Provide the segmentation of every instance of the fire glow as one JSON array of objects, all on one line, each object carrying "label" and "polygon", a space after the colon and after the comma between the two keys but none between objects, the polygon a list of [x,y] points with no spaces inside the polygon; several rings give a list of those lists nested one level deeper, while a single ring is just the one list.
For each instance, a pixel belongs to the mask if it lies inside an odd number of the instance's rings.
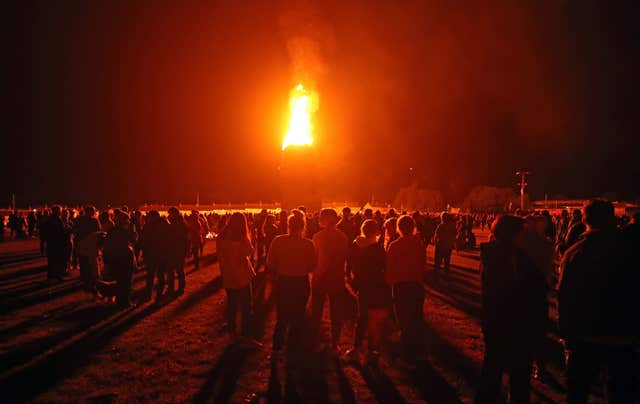
[{"label": "fire glow", "polygon": [[298,84],[292,91],[290,97],[290,104],[291,114],[289,122],[289,127],[282,143],[282,151],[291,145],[302,146],[309,146],[313,144],[313,134],[312,114],[318,110],[318,98],[316,92],[311,92],[304,88],[302,84]]}]

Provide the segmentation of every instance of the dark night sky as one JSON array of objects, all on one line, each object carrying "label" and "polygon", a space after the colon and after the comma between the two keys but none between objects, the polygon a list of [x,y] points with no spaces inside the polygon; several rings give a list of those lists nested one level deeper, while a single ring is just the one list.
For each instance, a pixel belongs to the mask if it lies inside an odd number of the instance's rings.
[{"label": "dark night sky", "polygon": [[623,198],[638,197],[639,101],[638,17],[633,2],[535,0],[471,2],[334,1],[311,2],[255,1],[187,2],[23,1],[6,12],[8,35],[8,124],[3,132],[1,206],[15,191],[19,204],[52,202],[137,203],[145,201],[188,202],[200,191],[202,202],[277,200],[280,145],[286,126],[288,91],[301,79],[319,91],[316,144],[327,199],[391,198],[408,180],[408,167],[414,167],[424,186],[443,190],[450,199],[460,198],[474,185],[512,186],[516,169],[526,167],[533,172],[530,182],[534,199],[548,195],[592,196],[614,191]]}]

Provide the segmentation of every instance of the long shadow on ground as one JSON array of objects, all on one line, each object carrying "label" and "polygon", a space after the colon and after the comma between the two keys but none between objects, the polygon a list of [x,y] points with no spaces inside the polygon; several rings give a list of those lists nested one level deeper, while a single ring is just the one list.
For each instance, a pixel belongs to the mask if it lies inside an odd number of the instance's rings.
[{"label": "long shadow on ground", "polygon": [[[242,349],[236,344],[231,344],[225,350],[212,370],[203,386],[193,398],[193,402],[208,402],[223,403],[229,401],[234,392],[237,381],[241,375],[242,368],[250,351]],[[266,295],[267,279],[264,272],[260,272],[254,280],[256,297],[263,297],[255,302],[254,315],[252,321],[254,329],[250,331],[254,336],[259,337],[263,335],[267,317],[273,303],[273,294]],[[180,312],[206,297],[215,286],[205,286],[190,297],[196,296],[192,301],[186,301],[174,311]],[[221,279],[219,278],[217,288],[221,287]]]},{"label": "long shadow on ground", "polygon": [[0,375],[0,389],[3,393],[3,398],[9,402],[20,402],[29,400],[50,388],[71,374],[77,369],[87,363],[92,353],[98,351],[114,337],[129,329],[137,322],[153,313],[171,301],[167,299],[156,303],[148,303],[141,306],[128,308],[113,315],[101,323],[96,324],[84,332],[68,340],[28,362]]}]

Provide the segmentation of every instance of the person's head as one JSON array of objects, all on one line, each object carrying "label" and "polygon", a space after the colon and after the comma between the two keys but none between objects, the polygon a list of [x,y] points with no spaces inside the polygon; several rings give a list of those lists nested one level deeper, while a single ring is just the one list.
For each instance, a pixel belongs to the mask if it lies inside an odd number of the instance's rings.
[{"label": "person's head", "polygon": [[61,216],[61,210],[62,212],[61,206],[57,205],[53,205],[51,208],[51,212],[52,216],[59,217]]},{"label": "person's head", "polygon": [[373,217],[373,213],[372,209],[368,208],[364,210],[364,218],[367,219],[372,219]]},{"label": "person's head", "polygon": [[323,208],[320,213],[319,223],[321,227],[328,228],[335,227],[339,220],[337,213],[334,209],[328,208]]},{"label": "person's head", "polygon": [[274,225],[276,221],[276,216],[271,214],[268,214],[265,219],[265,224],[268,225]]},{"label": "person's head", "polygon": [[404,216],[399,217],[397,221],[397,229],[398,233],[402,236],[406,236],[413,235],[415,231],[416,224],[412,217],[407,215],[402,215]]},{"label": "person's head", "polygon": [[528,230],[537,235],[544,238],[546,236],[547,222],[545,216],[537,215],[530,215],[526,217],[526,226]]},{"label": "person's head", "polygon": [[115,209],[114,212],[114,223],[116,227],[120,227],[125,228],[129,225],[130,221],[130,217],[128,213],[120,209]]},{"label": "person's head", "polygon": [[160,215],[158,211],[156,210],[152,210],[148,212],[146,218],[148,223],[150,223],[155,222],[160,220]]},{"label": "person's head", "polygon": [[98,217],[98,218],[101,223],[104,223],[110,220],[110,215],[108,210],[105,210],[101,212],[100,213]]},{"label": "person's head", "polygon": [[96,208],[90,205],[88,205],[84,207],[84,215],[88,217],[93,217],[96,213]]},{"label": "person's head", "polygon": [[397,218],[393,217],[386,220],[383,225],[384,226],[385,234],[389,236],[395,235],[397,232]]},{"label": "person's head", "polygon": [[192,210],[191,213],[192,216],[197,217],[199,216],[199,211],[197,210]]},{"label": "person's head", "polygon": [[360,229],[361,233],[361,237],[362,236],[366,238],[373,238],[377,237],[380,233],[380,230],[378,224],[375,220],[369,219],[367,219],[363,221],[363,222]]},{"label": "person's head", "polygon": [[449,213],[445,212],[442,212],[440,217],[441,223],[445,223],[450,221],[452,217]]},{"label": "person's head", "polygon": [[306,223],[304,215],[297,214],[293,213],[288,217],[287,221],[288,235],[301,236],[304,232]]},{"label": "person's head", "polygon": [[350,218],[351,216],[351,209],[348,207],[344,207],[342,210],[342,216],[345,220]]},{"label": "person's head", "polygon": [[580,221],[582,218],[582,213],[580,209],[574,209],[572,212],[572,219],[575,221]]},{"label": "person's head", "polygon": [[504,215],[497,218],[492,225],[491,230],[495,240],[506,245],[514,246],[520,243],[523,235],[525,220],[519,217],[511,215]]},{"label": "person's head", "polygon": [[583,208],[584,214],[584,221],[590,230],[607,230],[614,229],[616,225],[616,221],[615,217],[613,204],[608,201],[595,199],[597,200],[592,200],[585,204]]},{"label": "person's head", "polygon": [[181,215],[177,207],[170,207],[168,210],[168,215],[170,219],[173,219]]},{"label": "person's head", "polygon": [[244,214],[240,212],[235,212],[230,216],[227,228],[227,235],[229,239],[234,241],[249,240],[249,234],[248,229],[247,220]]}]

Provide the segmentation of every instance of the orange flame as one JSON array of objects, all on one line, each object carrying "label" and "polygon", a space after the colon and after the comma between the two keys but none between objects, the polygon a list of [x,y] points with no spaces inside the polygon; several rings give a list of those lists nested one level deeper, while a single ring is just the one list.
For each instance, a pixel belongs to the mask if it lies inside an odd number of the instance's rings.
[{"label": "orange flame", "polygon": [[302,84],[298,84],[292,91],[290,97],[290,104],[291,114],[289,122],[289,127],[282,144],[282,151],[291,145],[308,146],[313,144],[312,131],[313,133],[312,115],[318,108],[318,98],[316,92],[311,92],[304,88]]}]

